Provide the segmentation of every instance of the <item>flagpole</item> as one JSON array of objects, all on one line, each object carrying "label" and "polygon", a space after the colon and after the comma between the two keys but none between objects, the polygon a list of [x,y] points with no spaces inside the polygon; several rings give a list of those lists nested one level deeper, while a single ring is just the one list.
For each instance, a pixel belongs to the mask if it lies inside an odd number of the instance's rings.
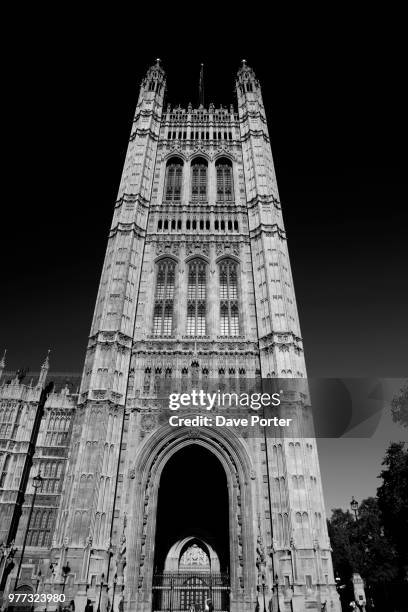
[{"label": "flagpole", "polygon": [[204,107],[204,65],[205,64],[201,63],[200,75],[199,84],[199,100],[200,106]]}]

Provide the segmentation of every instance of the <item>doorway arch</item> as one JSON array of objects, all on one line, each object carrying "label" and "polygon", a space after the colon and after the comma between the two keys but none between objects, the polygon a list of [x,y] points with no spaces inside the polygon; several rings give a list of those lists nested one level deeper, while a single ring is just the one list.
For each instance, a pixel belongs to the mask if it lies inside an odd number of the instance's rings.
[{"label": "doorway arch", "polygon": [[222,465],[218,458],[205,446],[193,442],[177,450],[166,462],[160,475],[156,518],[155,551],[154,567],[156,571],[164,571],[167,555],[176,542],[188,538],[187,543],[196,535],[196,545],[208,555],[208,544],[214,550],[224,572],[229,573],[229,522],[227,477]]},{"label": "doorway arch", "polygon": [[[176,542],[169,551],[166,557],[164,568],[165,573],[174,571],[181,572],[191,570],[191,566],[196,565],[202,567],[204,571],[221,572],[219,557],[216,552],[208,542],[206,542],[200,537],[193,535],[184,538]],[[194,562],[194,556],[198,557],[196,564],[187,559],[188,554],[196,547],[200,549],[197,555],[190,554]]]},{"label": "doorway arch", "polygon": [[192,443],[179,449],[166,462],[160,476],[156,517],[155,552],[152,594],[152,612],[175,610],[182,612],[204,612],[206,606],[211,602],[215,612],[229,612],[229,531],[228,493],[226,473],[219,459],[203,445]]},{"label": "doorway arch", "polygon": [[165,424],[146,438],[137,453],[133,469],[136,476],[130,483],[129,497],[133,500],[127,516],[126,541],[126,579],[127,587],[125,595],[129,608],[144,612],[152,612],[152,590],[155,567],[156,521],[157,516],[160,479],[166,464],[175,453],[188,446],[194,445],[201,446],[212,454],[220,463],[225,473],[228,498],[229,577],[231,593],[231,611],[238,609],[252,609],[256,598],[256,557],[254,531],[255,527],[254,514],[255,492],[254,473],[248,453],[243,441],[234,433],[202,428],[185,428],[177,430]]}]

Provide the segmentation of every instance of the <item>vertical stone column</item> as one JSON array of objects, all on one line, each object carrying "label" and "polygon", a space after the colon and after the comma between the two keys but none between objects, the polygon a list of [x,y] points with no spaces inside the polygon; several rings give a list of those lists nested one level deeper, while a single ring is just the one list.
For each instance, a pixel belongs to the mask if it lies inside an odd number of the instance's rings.
[{"label": "vertical stone column", "polygon": [[[294,378],[306,376],[299,322],[280,203],[260,85],[253,72],[244,61],[236,82],[250,238],[257,318],[258,337],[262,377]],[[321,486],[315,441],[310,439],[295,439],[291,447],[288,440],[276,440],[275,444],[267,438],[270,477],[265,472],[258,475],[265,483],[265,494],[268,499],[268,481],[274,495],[273,515],[275,551],[273,571],[278,574],[279,582],[282,588],[284,575],[289,569],[287,555],[289,537],[293,540],[292,559],[294,566],[302,566],[294,591],[292,603],[295,612],[305,608],[306,589],[304,574],[311,574],[317,594],[322,590],[316,569],[319,564],[319,556],[313,546],[312,510],[317,507],[325,523],[325,511],[322,497],[319,492]],[[292,478],[304,478],[305,490],[301,498],[295,500]],[[334,610],[340,610],[333,577],[329,587]],[[314,474],[317,480],[317,490],[313,495],[306,483],[307,474]],[[291,462],[290,455],[291,451],[299,455],[299,461]],[[273,586],[274,577],[268,574],[269,589]],[[281,531],[285,529],[286,521],[290,532],[283,537]],[[330,551],[326,541],[325,555],[330,558]],[[268,519],[262,518],[268,533],[269,510]]]},{"label": "vertical stone column", "polygon": [[217,307],[219,291],[218,278],[215,249],[215,244],[210,244],[210,262],[208,268],[208,280],[207,295],[208,311],[207,315],[208,327],[207,333],[213,341],[218,334],[218,319],[217,314],[218,310]]},{"label": "vertical stone column", "polygon": [[214,162],[209,162],[208,165],[208,203],[211,205],[215,205],[216,201],[216,170]]},{"label": "vertical stone column", "polygon": [[175,304],[177,312],[178,330],[178,336],[181,338],[187,334],[187,295],[188,273],[188,264],[185,262],[186,254],[185,244],[184,246],[180,250],[180,260],[178,265],[179,271],[178,275],[179,279],[179,290]]},{"label": "vertical stone column", "polygon": [[[99,580],[102,572],[106,573],[116,484],[117,468],[121,452],[126,449],[120,447],[122,427],[124,420],[126,392],[141,271],[152,188],[165,85],[164,72],[158,63],[149,69],[141,87],[118,196],[115,208],[90,336],[80,391],[78,417],[81,422],[76,451],[72,456],[71,480],[67,483],[62,506],[65,510],[62,538],[67,538],[68,544],[66,558],[74,574],[79,577],[83,568],[84,542],[92,537],[93,554],[87,571],[96,574]],[[57,559],[60,553],[56,550],[54,554]]]}]

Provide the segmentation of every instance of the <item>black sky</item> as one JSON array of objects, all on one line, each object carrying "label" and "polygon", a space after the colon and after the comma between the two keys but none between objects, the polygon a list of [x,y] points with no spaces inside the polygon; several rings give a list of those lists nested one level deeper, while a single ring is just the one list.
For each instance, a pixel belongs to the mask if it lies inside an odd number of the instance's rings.
[{"label": "black sky", "polygon": [[[254,5],[234,23],[220,23],[215,14],[198,28],[201,3],[189,7],[192,23],[184,27],[162,15],[159,28],[153,8],[147,24],[136,12],[50,15],[56,22],[46,21],[37,11],[9,21],[10,42],[5,52],[3,142],[6,155],[1,222],[1,252],[0,349],[8,347],[8,367],[37,369],[51,346],[53,371],[81,371],[112,214],[141,78],[154,59],[160,56],[167,74],[169,103],[197,104],[200,62],[205,62],[205,101],[227,105],[234,101],[234,77],[242,58],[246,58],[261,81],[289,244],[309,373],[315,376],[405,376],[408,349],[407,222],[405,58],[400,16],[382,13],[357,20],[355,15],[310,15],[277,19]],[[254,13],[265,26],[255,28]]]}]

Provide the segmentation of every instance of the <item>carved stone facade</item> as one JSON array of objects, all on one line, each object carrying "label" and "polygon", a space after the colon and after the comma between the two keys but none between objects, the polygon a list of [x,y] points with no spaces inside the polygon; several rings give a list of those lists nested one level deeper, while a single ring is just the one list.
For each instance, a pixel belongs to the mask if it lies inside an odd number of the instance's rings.
[{"label": "carved stone facade", "polygon": [[[91,330],[73,429],[62,498],[49,557],[57,567],[55,575],[45,577],[43,587],[52,591],[68,563],[70,570],[65,592],[81,612],[88,598],[105,610],[109,607],[140,612],[151,612],[158,495],[161,473],[170,457],[190,445],[199,445],[217,457],[225,471],[228,489],[230,612],[252,612],[263,595],[271,612],[319,610],[326,600],[328,610],[340,611],[332,567],[316,445],[314,439],[243,439],[230,432],[206,428],[174,429],[161,419],[156,389],[162,383],[202,385],[207,379],[301,378],[306,376],[303,349],[283,221],[260,85],[252,69],[244,62],[236,77],[237,107],[164,108],[165,73],[158,61],[142,81],[113,219]],[[192,534],[190,545],[173,543],[183,563],[188,556],[218,564],[216,552]]]},{"label": "carved stone facade", "polygon": [[[43,411],[40,406],[41,393],[45,385],[49,369],[49,360],[47,356],[37,381],[24,382],[24,372],[19,372],[7,380],[1,380],[0,395],[0,592],[8,585],[6,590],[10,590],[21,554],[34,492],[32,479],[39,473],[43,479],[41,488],[37,492],[26,540],[26,545],[19,584],[32,589],[36,583],[40,568],[42,573],[40,578],[41,586],[46,579],[52,559],[51,553],[58,511],[60,506],[74,424],[78,396],[66,382],[48,396]],[[0,379],[5,366],[4,357],[0,364]],[[13,562],[15,571],[9,575]],[[30,477],[24,477],[26,468]],[[23,499],[18,496],[20,492],[24,493]]]}]

